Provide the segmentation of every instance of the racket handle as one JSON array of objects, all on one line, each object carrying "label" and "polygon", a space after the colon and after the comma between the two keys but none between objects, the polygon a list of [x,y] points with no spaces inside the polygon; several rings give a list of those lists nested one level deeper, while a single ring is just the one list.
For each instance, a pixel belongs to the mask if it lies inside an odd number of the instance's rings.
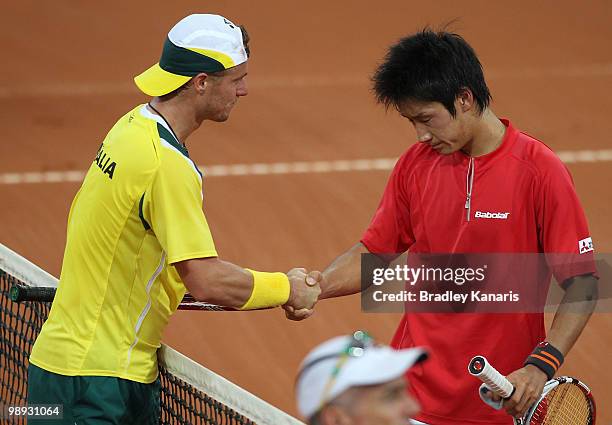
[{"label": "racket handle", "polygon": [[15,302],[27,301],[48,302],[52,302],[55,296],[56,288],[52,287],[34,287],[14,284],[10,289],[10,299]]},{"label": "racket handle", "polygon": [[489,363],[484,356],[476,356],[469,362],[468,370],[470,374],[478,378],[488,387],[494,392],[504,398],[509,398],[514,391],[513,385],[500,373],[493,367]]}]

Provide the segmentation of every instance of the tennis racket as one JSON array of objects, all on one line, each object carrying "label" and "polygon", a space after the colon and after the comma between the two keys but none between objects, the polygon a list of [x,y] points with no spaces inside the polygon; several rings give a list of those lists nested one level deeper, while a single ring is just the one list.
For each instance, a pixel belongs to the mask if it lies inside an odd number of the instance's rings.
[{"label": "tennis racket", "polygon": [[[17,284],[13,284],[10,290],[10,297],[12,301],[17,302],[29,301],[40,302],[52,302],[56,292],[56,287],[36,287]],[[217,305],[196,300],[191,294],[186,293],[179,305],[177,309],[184,310],[224,311],[244,311],[235,308]]]},{"label": "tennis racket", "polygon": [[[514,419],[515,425],[595,425],[596,415],[596,405],[590,390],[585,384],[574,378],[565,376],[561,376],[551,380],[546,383],[542,394],[538,401],[532,405],[521,419]],[[488,397],[490,390],[505,398],[511,397],[514,391],[514,386],[506,378],[490,365],[484,356],[476,356],[471,361],[468,367],[469,373],[481,380],[483,384],[480,388],[479,393],[484,402],[497,409],[501,409],[501,403],[494,402]]]}]

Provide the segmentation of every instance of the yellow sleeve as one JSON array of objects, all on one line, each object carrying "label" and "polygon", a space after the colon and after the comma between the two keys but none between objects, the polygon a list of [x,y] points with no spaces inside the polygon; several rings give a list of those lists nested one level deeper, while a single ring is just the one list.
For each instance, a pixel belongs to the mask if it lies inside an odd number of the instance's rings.
[{"label": "yellow sleeve", "polygon": [[217,254],[209,227],[202,209],[202,184],[201,177],[195,166],[190,159],[171,149],[162,147],[159,167],[147,191],[144,195],[142,211],[143,217],[149,225],[166,253],[169,264],[189,259],[196,258],[216,257]]}]

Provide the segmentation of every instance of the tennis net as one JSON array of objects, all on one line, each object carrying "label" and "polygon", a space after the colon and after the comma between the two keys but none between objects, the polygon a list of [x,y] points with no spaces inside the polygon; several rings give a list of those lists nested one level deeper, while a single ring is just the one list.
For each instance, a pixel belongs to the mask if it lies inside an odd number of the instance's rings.
[{"label": "tennis net", "polygon": [[[160,424],[196,424],[227,425],[231,424],[288,425],[299,425],[301,422],[202,366],[163,343],[158,353],[161,386],[160,405]],[[26,406],[28,357],[35,340],[49,312],[52,303],[27,301],[16,303],[10,299],[9,292],[12,285],[23,285],[39,287],[57,287],[57,279],[0,243],[0,423],[26,424],[24,417],[2,417],[5,406]]]}]

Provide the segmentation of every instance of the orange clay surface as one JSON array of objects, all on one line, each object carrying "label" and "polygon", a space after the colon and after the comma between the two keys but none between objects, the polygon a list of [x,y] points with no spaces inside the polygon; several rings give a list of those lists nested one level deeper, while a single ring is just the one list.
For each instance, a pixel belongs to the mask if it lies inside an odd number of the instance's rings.
[{"label": "orange clay surface", "polygon": [[[197,164],[239,164],[398,157],[416,138],[409,123],[374,103],[368,79],[390,42],[427,25],[439,26],[456,19],[451,28],[463,35],[479,53],[494,99],[492,109],[558,151],[611,149],[609,113],[612,109],[612,3],[605,1],[574,2],[390,1],[217,1],[213,3],[180,0],[171,2],[57,2],[26,0],[4,4],[0,19],[3,56],[0,72],[0,173],[87,169],[108,129],[130,108],[147,100],[131,83],[133,76],[157,61],[165,34],[175,22],[190,12],[217,12],[247,26],[252,38],[252,58],[249,64],[250,95],[241,99],[227,124],[206,123],[187,142]],[[298,266],[320,270],[359,239],[374,212],[390,171],[385,170],[279,175],[210,177],[205,180],[205,209],[221,258],[260,270],[285,270]],[[296,414],[292,395],[297,365],[310,348],[324,339],[362,327],[388,343],[401,316],[394,314],[361,314],[359,296],[321,302],[312,318],[302,323],[287,322],[282,311],[237,313],[178,312],[165,333],[165,342],[284,410]],[[79,183],[0,184],[0,241],[57,276],[60,270],[68,209]],[[612,423],[612,370],[612,314],[595,314],[561,371],[581,378],[592,387],[599,404],[599,424]],[[588,218],[597,251],[612,253],[611,205],[612,162],[570,163],[569,167]]]}]

